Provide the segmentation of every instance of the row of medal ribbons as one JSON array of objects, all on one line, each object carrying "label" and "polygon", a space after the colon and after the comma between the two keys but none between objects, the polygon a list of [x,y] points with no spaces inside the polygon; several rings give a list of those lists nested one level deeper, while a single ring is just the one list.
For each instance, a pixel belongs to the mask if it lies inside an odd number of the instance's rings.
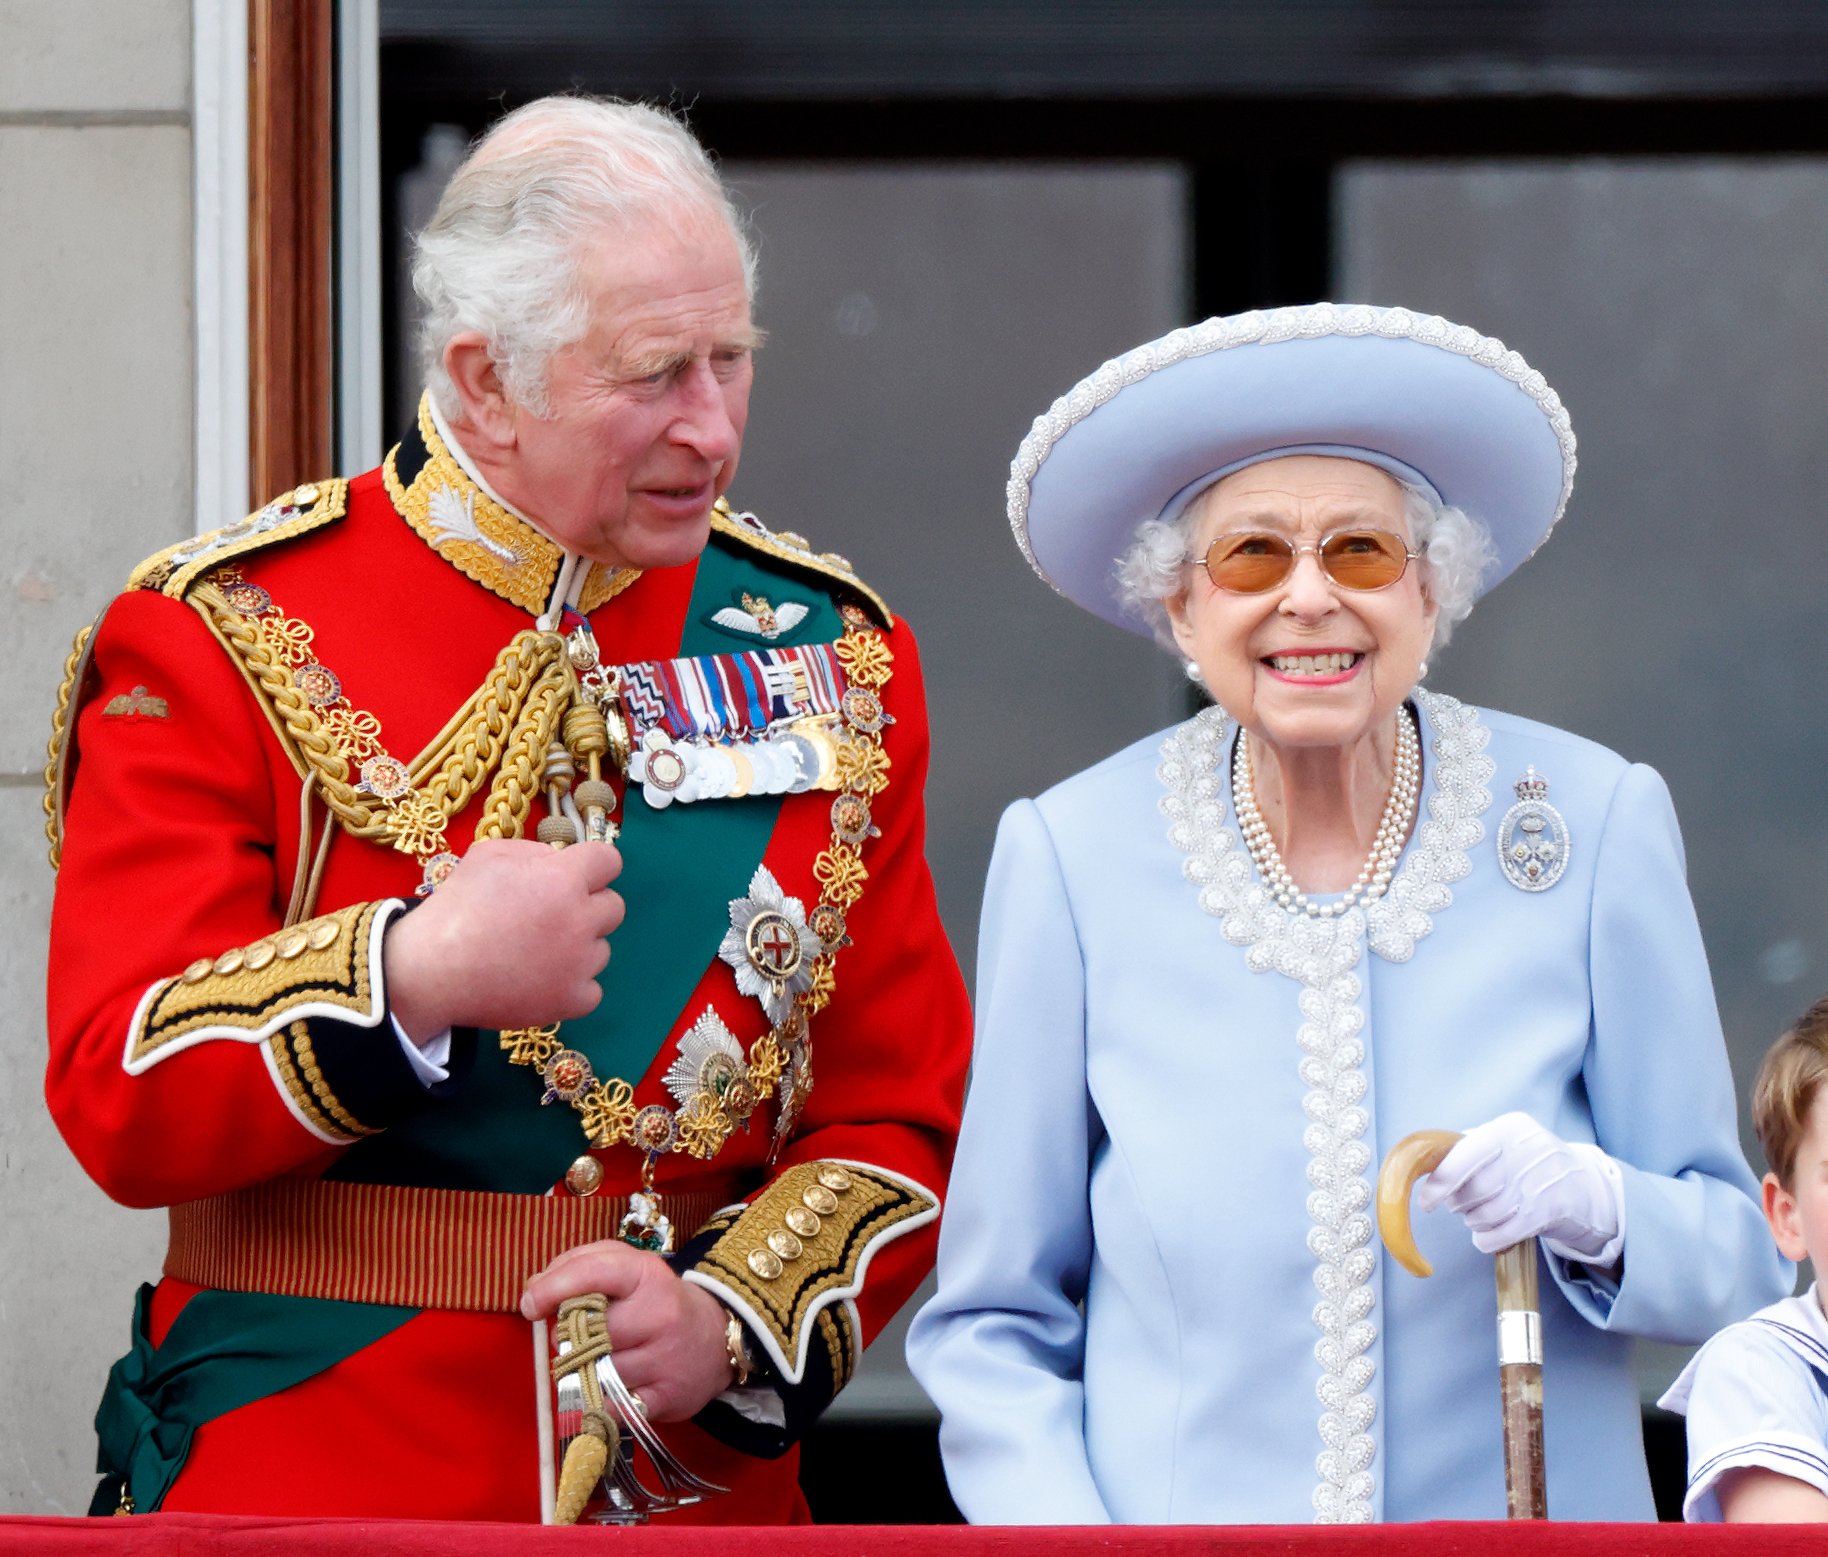
[{"label": "row of medal ribbons", "polygon": [[837,788],[837,728],[846,679],[832,644],[816,644],[651,662],[621,667],[622,704],[628,715],[634,744],[628,772],[649,806]]}]

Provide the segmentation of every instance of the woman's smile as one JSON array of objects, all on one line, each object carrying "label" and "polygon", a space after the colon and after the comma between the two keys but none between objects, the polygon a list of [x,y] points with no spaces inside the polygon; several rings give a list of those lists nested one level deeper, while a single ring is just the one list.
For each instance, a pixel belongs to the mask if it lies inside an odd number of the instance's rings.
[{"label": "woman's smile", "polygon": [[1358,674],[1367,657],[1361,651],[1330,648],[1278,653],[1265,656],[1260,661],[1276,680],[1313,687],[1328,687],[1343,684]]}]

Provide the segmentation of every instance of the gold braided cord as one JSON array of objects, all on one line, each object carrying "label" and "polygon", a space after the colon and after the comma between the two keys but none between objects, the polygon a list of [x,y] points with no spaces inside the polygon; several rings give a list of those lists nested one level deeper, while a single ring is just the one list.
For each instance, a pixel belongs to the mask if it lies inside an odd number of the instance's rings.
[{"label": "gold braided cord", "polygon": [[608,1299],[602,1294],[591,1293],[563,1301],[554,1322],[554,1346],[569,1343],[569,1351],[552,1359],[551,1372],[555,1385],[574,1374],[579,1382],[582,1408],[579,1430],[566,1447],[555,1497],[554,1522],[559,1525],[574,1525],[596,1492],[599,1481],[619,1441],[620,1429],[606,1408],[596,1362],[611,1355],[611,1344],[607,1324]]},{"label": "gold braided cord", "polygon": [[568,665],[560,658],[537,683],[527,699],[525,712],[515,727],[512,740],[496,771],[476,837],[511,838],[522,836],[531,805],[540,792],[542,775],[551,742],[572,702],[575,682]]},{"label": "gold braided cord", "polygon": [[360,837],[377,838],[385,833],[375,814],[385,808],[357,792],[351,783],[349,765],[329,730],[293,679],[290,667],[275,654],[269,634],[262,632],[258,619],[233,610],[213,579],[195,586],[191,598],[208,614],[222,638],[240,658],[281,721],[296,750],[315,773],[327,805],[349,831]]},{"label": "gold braided cord", "polygon": [[450,817],[460,813],[480,786],[481,779],[495,766],[512,733],[517,731],[522,711],[537,687],[567,679],[562,638],[555,634],[525,630],[509,642],[477,693],[412,765],[415,779],[434,769],[422,780],[425,790]]},{"label": "gold braided cord", "polygon": [[408,767],[415,789],[403,801],[391,803],[357,789],[351,767],[383,752],[378,721],[341,700],[324,709],[313,705],[295,681],[294,672],[312,660],[312,630],[305,624],[270,611],[250,616],[231,606],[221,586],[239,581],[220,574],[193,589],[193,598],[207,611],[224,640],[238,654],[280,718],[289,738],[316,776],[328,807],[352,836],[388,843],[414,855],[439,852],[442,827],[461,813],[494,770],[486,836],[518,836],[535,794],[550,732],[569,703],[569,673],[560,636],[528,628],[509,641],[477,691]]},{"label": "gold braided cord", "polygon": [[49,846],[49,859],[53,871],[59,869],[62,839],[61,794],[65,751],[74,734],[67,729],[73,714],[71,703],[88,643],[94,629],[93,623],[78,632],[65,662],[52,719],[52,728],[47,750],[48,762],[44,774],[46,788],[43,803],[46,819],[45,831]]}]

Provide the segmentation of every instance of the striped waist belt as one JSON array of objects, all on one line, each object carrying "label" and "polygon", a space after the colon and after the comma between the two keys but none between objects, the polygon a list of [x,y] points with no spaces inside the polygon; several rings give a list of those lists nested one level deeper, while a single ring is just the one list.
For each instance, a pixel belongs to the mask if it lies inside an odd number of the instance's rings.
[{"label": "striped waist belt", "polygon": [[[163,1273],[199,1287],[427,1308],[516,1312],[526,1281],[567,1248],[614,1237],[628,1208],[626,1196],[541,1196],[293,1179],[282,1179],[169,1208],[170,1242]],[[662,1196],[661,1207],[683,1240],[721,1208],[742,1198],[734,1183]]]}]

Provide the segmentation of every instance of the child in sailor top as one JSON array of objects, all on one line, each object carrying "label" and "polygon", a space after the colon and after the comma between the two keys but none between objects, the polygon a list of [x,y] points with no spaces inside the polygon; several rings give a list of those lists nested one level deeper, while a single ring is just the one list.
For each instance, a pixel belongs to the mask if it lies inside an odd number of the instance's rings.
[{"label": "child in sailor top", "polygon": [[[1828,1321],[1819,1280],[1802,1295],[1783,1300],[1722,1331],[1707,1342],[1659,1403],[1687,1416],[1689,1478],[1683,1511],[1687,1521],[1828,1522]],[[1771,1170],[1763,1179],[1763,1204],[1776,1244],[1790,1260],[1811,1259],[1819,1273],[1828,1257],[1828,1048],[1828,1001],[1826,996],[1774,1045],[1762,1064],[1754,1089],[1754,1124]]]}]

